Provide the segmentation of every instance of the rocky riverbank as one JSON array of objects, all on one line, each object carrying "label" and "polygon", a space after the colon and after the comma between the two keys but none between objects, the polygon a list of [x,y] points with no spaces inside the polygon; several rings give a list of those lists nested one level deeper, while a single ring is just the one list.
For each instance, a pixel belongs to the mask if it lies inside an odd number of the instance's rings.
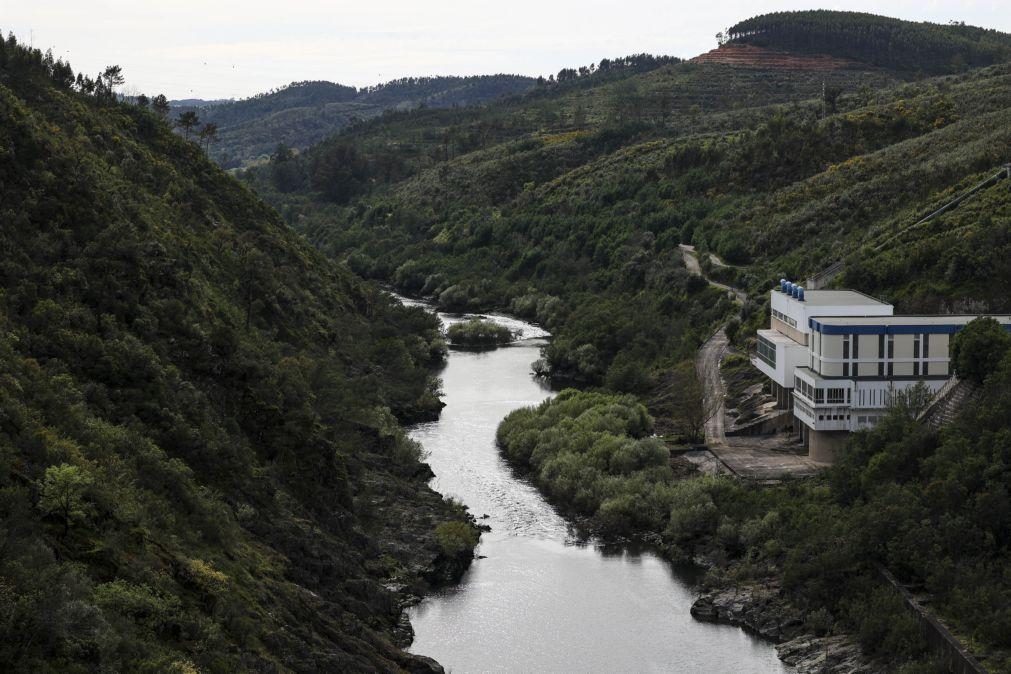
[{"label": "rocky riverbank", "polygon": [[807,629],[800,611],[788,604],[781,594],[778,586],[770,584],[759,586],[744,586],[705,591],[694,603],[690,611],[697,620],[737,626],[757,634],[776,643],[779,657],[801,674],[851,674],[857,672],[877,673],[887,671],[881,665],[863,656],[858,644],[848,635],[816,636]]}]

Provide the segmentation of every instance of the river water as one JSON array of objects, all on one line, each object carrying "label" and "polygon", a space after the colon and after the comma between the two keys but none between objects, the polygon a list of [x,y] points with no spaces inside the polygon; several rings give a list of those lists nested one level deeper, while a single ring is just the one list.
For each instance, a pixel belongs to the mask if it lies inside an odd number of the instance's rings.
[{"label": "river water", "polygon": [[[452,351],[442,375],[446,406],[438,421],[415,426],[410,435],[423,444],[435,476],[432,487],[461,501],[492,530],[482,536],[477,558],[459,585],[428,596],[409,613],[416,635],[410,651],[433,657],[454,674],[476,672],[788,672],[771,646],[737,628],[696,622],[688,612],[694,598],[690,578],[651,552],[608,549],[594,542],[582,543],[533,486],[519,478],[500,457],[495,442],[495,431],[501,419],[514,409],[539,403],[553,393],[532,376],[531,368],[546,335],[541,329],[505,316],[490,316],[495,321],[523,331],[523,338],[513,345],[489,351]],[[439,314],[446,325],[461,318]]]}]

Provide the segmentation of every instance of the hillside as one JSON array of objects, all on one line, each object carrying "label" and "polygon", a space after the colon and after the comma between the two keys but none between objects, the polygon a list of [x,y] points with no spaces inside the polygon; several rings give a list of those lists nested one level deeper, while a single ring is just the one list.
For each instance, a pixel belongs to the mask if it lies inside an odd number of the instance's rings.
[{"label": "hillside", "polygon": [[773,13],[750,18],[727,29],[726,36],[732,43],[741,43],[793,52],[834,56],[906,73],[935,75],[961,72],[968,69],[993,65],[1011,60],[1011,35],[994,30],[953,23],[945,25],[906,21],[872,14],[824,10]]},{"label": "hillside", "polygon": [[174,116],[192,109],[203,122],[218,125],[218,139],[210,148],[212,158],[226,168],[234,168],[268,156],[281,144],[297,149],[309,147],[356,121],[372,118],[387,110],[408,109],[422,106],[436,108],[476,105],[529,90],[535,82],[532,78],[510,75],[406,78],[360,89],[323,81],[296,82],[277,90],[240,101],[217,103],[208,106],[178,105],[173,108]]},{"label": "hillside", "polygon": [[741,42],[734,42],[721,45],[717,48],[691,59],[693,63],[718,64],[740,68],[751,68],[763,70],[805,70],[828,71],[842,69],[861,69],[867,67],[857,61],[820,54],[804,54],[775,50]]},{"label": "hillside", "polygon": [[106,89],[89,96],[74,91],[71,67],[10,40],[0,43],[0,316],[0,669],[7,671],[430,671],[435,663],[402,652],[399,599],[386,585],[416,593],[463,570],[471,547],[447,538],[442,524],[466,519],[466,514],[425,486],[430,473],[419,461],[420,448],[404,436],[397,421],[433,418],[440,406],[431,367],[440,363],[444,350],[435,319],[420,309],[407,310],[308,247],[266,206],[146,110],[118,102]]},{"label": "hillside", "polygon": [[[680,261],[678,243],[694,243],[734,263],[755,263],[746,271],[725,270],[735,283],[761,290],[771,278],[798,277],[826,265],[847,241],[812,234],[846,217],[853,244],[876,222],[865,217],[872,208],[879,218],[894,217],[900,203],[915,209],[955,182],[999,164],[997,144],[985,140],[958,154],[945,139],[976,135],[999,141],[1001,116],[1007,105],[1005,74],[1000,68],[905,86],[883,69],[754,68],[712,63],[675,63],[617,78],[582,77],[477,110],[426,110],[394,114],[354,127],[298,157],[284,157],[245,176],[295,226],[364,275],[394,283],[404,291],[433,296],[451,308],[508,308],[549,324],[557,338],[546,354],[545,370],[563,379],[593,383],[625,381],[627,390],[646,390],[677,362],[686,358],[728,307],[694,288]],[[795,204],[797,219],[809,216],[810,203],[789,198],[805,186],[855,175],[838,169],[880,157],[884,168],[873,179],[900,182],[908,169],[901,157],[914,141],[924,152],[917,160],[936,167],[911,190],[896,188],[891,200],[858,201],[851,212],[826,196],[831,218],[786,226],[785,204]],[[785,233],[802,227],[806,236],[799,240]],[[747,316],[761,316],[760,306],[748,307]]]}]

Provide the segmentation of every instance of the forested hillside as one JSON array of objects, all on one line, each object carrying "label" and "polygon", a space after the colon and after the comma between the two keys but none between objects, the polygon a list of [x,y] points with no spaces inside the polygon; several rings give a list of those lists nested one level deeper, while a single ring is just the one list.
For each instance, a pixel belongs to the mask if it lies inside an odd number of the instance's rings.
[{"label": "forested hillside", "polygon": [[[526,96],[478,109],[413,111],[389,115],[349,129],[297,157],[288,153],[245,176],[302,233],[363,275],[393,283],[403,291],[434,297],[448,308],[506,308],[549,325],[556,336],[542,367],[554,376],[577,382],[610,384],[624,391],[648,391],[690,354],[731,305],[691,278],[681,263],[678,243],[692,243],[738,266],[715,271],[727,280],[761,295],[779,277],[800,278],[859,248],[867,235],[883,237],[902,228],[933,204],[1003,163],[1011,99],[1008,65],[904,84],[887,69],[760,69],[708,63],[670,63],[646,71],[599,78],[600,69],[543,86]],[[908,311],[957,305],[971,299],[998,311],[1006,303],[1000,287],[951,272],[949,284],[926,283],[907,265],[905,278],[894,276],[873,287]],[[744,317],[758,322],[764,314],[759,305],[748,305]],[[937,254],[950,259],[948,244],[936,244]]]},{"label": "forested hillside", "polygon": [[220,103],[205,107],[186,105],[173,107],[174,116],[189,111],[196,112],[202,122],[218,125],[217,139],[210,147],[210,155],[225,168],[233,168],[270,156],[280,144],[296,149],[309,147],[352,123],[381,115],[384,111],[420,107],[443,108],[476,105],[529,90],[535,83],[531,77],[500,75],[464,77],[427,77],[405,78],[361,89],[323,81],[296,82],[274,91],[238,101]]},{"label": "forested hillside", "polygon": [[993,65],[1011,60],[1011,35],[997,31],[953,22],[947,25],[905,21],[872,14],[825,10],[779,12],[750,18],[729,28],[724,36],[730,41],[805,53],[828,54],[908,73],[943,74],[961,72],[971,68]]},{"label": "forested hillside", "polygon": [[445,352],[435,319],[419,309],[405,309],[309,248],[261,202],[147,110],[115,101],[112,81],[79,94],[71,66],[10,40],[0,43],[0,499],[0,669],[7,671],[280,671],[423,670],[433,665],[392,645],[401,610],[391,584],[416,592],[461,570],[471,553],[451,538],[466,514],[429,489],[419,447],[404,436],[397,421],[431,418],[440,407],[431,368]]}]

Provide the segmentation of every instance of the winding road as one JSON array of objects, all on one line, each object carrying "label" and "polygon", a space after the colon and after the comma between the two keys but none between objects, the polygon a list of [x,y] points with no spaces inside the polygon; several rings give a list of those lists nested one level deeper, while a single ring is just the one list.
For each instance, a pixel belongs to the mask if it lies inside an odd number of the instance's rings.
[{"label": "winding road", "polygon": [[[711,409],[710,402],[714,397],[718,400],[718,410],[706,421],[705,431],[706,441],[709,446],[726,445],[725,426],[725,407],[726,387],[721,375],[720,364],[729,349],[729,340],[722,326],[698,350],[695,362],[696,372],[706,390],[706,409]],[[680,243],[680,248],[685,265],[689,272],[705,278],[709,284],[714,287],[733,294],[734,298],[743,304],[747,299],[746,293],[728,285],[713,281],[705,276],[698,260],[698,254],[694,246]]]},{"label": "winding road", "polygon": [[[782,438],[727,438],[725,430],[726,406],[726,386],[721,373],[720,363],[729,350],[729,341],[722,326],[698,350],[695,361],[696,372],[706,391],[706,410],[711,409],[710,401],[719,406],[705,424],[705,437],[709,452],[734,474],[742,478],[763,481],[775,482],[787,476],[802,477],[814,475],[824,467],[812,461],[805,456],[784,450]],[[688,271],[705,278],[710,285],[730,293],[742,304],[747,300],[747,294],[740,290],[707,278],[703,273],[693,246],[681,244],[680,249]]]}]

